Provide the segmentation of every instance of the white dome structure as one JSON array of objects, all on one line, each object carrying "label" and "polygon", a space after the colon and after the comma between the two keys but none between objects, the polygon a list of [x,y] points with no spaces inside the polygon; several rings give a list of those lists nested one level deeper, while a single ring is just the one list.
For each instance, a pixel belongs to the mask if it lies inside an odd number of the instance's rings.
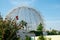
[{"label": "white dome structure", "polygon": [[12,20],[16,18],[17,15],[18,19],[17,22],[22,21],[20,20],[25,20],[23,21],[27,22],[27,28],[30,30],[36,30],[37,26],[41,23],[43,24],[43,20],[42,17],[39,12],[38,13],[35,9],[23,6],[22,7],[18,7],[14,9],[10,12],[8,14],[6,17],[8,20]]}]

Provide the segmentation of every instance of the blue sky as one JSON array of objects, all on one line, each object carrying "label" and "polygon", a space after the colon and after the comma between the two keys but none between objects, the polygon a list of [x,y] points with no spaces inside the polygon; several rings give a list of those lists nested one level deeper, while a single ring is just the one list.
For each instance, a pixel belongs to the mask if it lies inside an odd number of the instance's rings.
[{"label": "blue sky", "polygon": [[52,28],[53,29],[60,30],[60,0],[0,0],[0,11],[3,17],[5,17],[11,9],[12,9],[16,7],[24,5],[27,6],[32,7],[41,13],[43,17],[45,25],[45,28],[48,29]]}]

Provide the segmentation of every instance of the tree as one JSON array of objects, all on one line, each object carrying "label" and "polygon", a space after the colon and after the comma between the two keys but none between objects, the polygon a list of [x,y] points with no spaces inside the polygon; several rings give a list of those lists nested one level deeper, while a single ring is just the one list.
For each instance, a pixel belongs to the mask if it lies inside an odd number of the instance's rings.
[{"label": "tree", "polygon": [[43,27],[41,23],[40,23],[37,28],[37,31],[42,31],[43,29]]},{"label": "tree", "polygon": [[47,35],[51,35],[51,32],[50,31],[46,31]]},{"label": "tree", "polygon": [[59,30],[58,35],[60,35],[60,31]]},{"label": "tree", "polygon": [[16,33],[16,31],[20,29],[20,27],[19,26],[21,25],[19,25],[17,26],[16,22],[8,20],[7,21],[5,20],[0,20],[0,36],[2,40],[18,40]]},{"label": "tree", "polygon": [[37,31],[41,33],[42,36],[43,34],[43,27],[41,23],[40,23],[37,28]]},{"label": "tree", "polygon": [[46,31],[47,33],[47,35],[58,35],[58,31],[53,29],[50,31]]},{"label": "tree", "polygon": [[25,40],[31,40],[31,37],[30,37],[26,35],[26,36]]},{"label": "tree", "polygon": [[43,33],[43,25],[40,23],[37,28],[37,32],[38,30],[41,34],[39,38],[37,39],[40,40],[45,40]]},{"label": "tree", "polygon": [[51,32],[51,35],[57,35],[57,31],[53,29]]},{"label": "tree", "polygon": [[21,20],[19,26],[20,24],[21,29],[22,28],[26,27],[27,30],[27,22],[26,22],[23,20]]}]

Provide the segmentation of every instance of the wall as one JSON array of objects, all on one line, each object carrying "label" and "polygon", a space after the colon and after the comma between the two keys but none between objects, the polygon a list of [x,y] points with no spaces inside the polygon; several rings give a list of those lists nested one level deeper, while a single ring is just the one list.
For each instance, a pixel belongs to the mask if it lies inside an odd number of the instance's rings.
[{"label": "wall", "polygon": [[[47,40],[51,39],[52,40],[60,40],[60,35],[48,35],[43,37],[47,38],[45,39]],[[31,40],[36,40],[37,40],[39,36],[35,37],[31,37]],[[34,38],[35,38],[36,39],[34,39]]]}]

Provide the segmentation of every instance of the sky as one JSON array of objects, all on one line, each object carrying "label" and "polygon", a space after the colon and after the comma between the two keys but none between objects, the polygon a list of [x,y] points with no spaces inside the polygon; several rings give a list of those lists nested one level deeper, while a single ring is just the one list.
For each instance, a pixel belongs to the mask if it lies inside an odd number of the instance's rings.
[{"label": "sky", "polygon": [[60,32],[60,0],[0,0],[0,11],[2,16],[5,17],[11,9],[12,9],[16,7],[22,6],[23,5],[31,7],[35,9],[39,12],[40,12],[40,13],[43,17],[43,18],[45,25],[46,30],[55,29],[55,30],[59,30]]}]

